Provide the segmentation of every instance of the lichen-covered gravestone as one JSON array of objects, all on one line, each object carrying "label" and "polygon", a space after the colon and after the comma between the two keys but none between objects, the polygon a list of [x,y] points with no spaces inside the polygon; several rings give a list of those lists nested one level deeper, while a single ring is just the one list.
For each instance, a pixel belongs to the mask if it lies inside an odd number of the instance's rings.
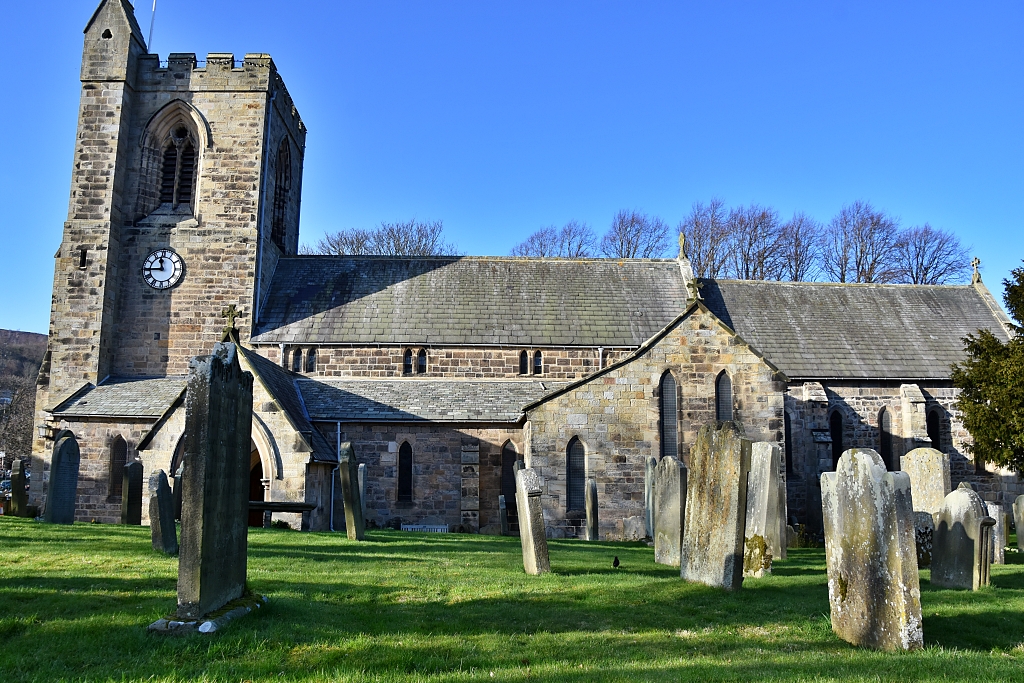
[{"label": "lichen-covered gravestone", "polygon": [[128,525],[141,525],[143,488],[143,464],[138,461],[132,461],[125,465],[123,474],[122,487],[121,524]]},{"label": "lichen-covered gravestone", "polygon": [[991,541],[991,530],[996,521],[988,516],[984,501],[965,481],[958,488],[947,495],[935,516],[936,526],[934,535],[931,574],[931,584],[944,587],[976,590],[989,584]]},{"label": "lichen-covered gravestone", "polygon": [[991,547],[990,551],[992,564],[1005,564],[1005,547],[1007,543],[1008,534],[1005,514],[1001,504],[987,501],[986,506],[989,517],[993,518],[994,522],[991,532]]},{"label": "lichen-covered gravestone", "polygon": [[916,554],[910,478],[903,472],[887,472],[883,459],[872,449],[851,449],[842,453],[835,472],[822,473],[821,485],[827,568],[832,627],[837,636],[855,645],[890,651],[918,649],[923,646],[920,592]]},{"label": "lichen-covered gravestone", "polygon": [[1016,498],[1013,506],[1014,522],[1016,530],[1018,550],[1024,551],[1024,494]]},{"label": "lichen-covered gravestone", "polygon": [[240,367],[235,344],[222,342],[215,345],[212,355],[192,358],[187,379],[184,466],[182,477],[182,514],[178,585],[178,618],[198,619],[242,596],[246,583],[249,476],[253,376]]},{"label": "lichen-covered gravestone", "polygon": [[528,574],[537,575],[550,571],[550,566],[541,498],[542,489],[539,475],[532,468],[520,468],[515,470],[517,504],[524,569]]},{"label": "lichen-covered gravestone", "polygon": [[163,470],[157,470],[150,475],[148,483],[149,503],[149,513],[151,529],[151,539],[154,550],[172,555],[176,554],[179,549],[174,515],[173,498],[166,474]]},{"label": "lichen-covered gravestone", "polygon": [[80,460],[80,450],[76,438],[69,433],[57,440],[54,448],[50,470],[49,487],[44,516],[44,521],[59,524],[73,524],[75,516]]},{"label": "lichen-covered gravestone", "polygon": [[344,502],[347,537],[352,540],[363,540],[365,530],[358,478],[358,466],[351,442],[343,442],[340,448],[340,471]]},{"label": "lichen-covered gravestone", "polygon": [[586,524],[586,540],[591,541],[599,540],[598,496],[597,484],[596,480],[592,478],[586,479],[585,500]]},{"label": "lichen-covered gravestone", "polygon": [[687,490],[687,470],[675,456],[665,456],[658,463],[654,474],[653,505],[654,513],[653,517],[655,562],[671,566],[679,566],[684,528],[684,520]]},{"label": "lichen-covered gravestone", "polygon": [[655,484],[656,470],[658,463],[658,459],[652,456],[647,458],[645,462],[644,501],[645,504],[644,517],[646,537],[654,539],[654,488]]},{"label": "lichen-covered gravestone", "polygon": [[783,543],[780,537],[779,506],[780,488],[779,484],[780,450],[777,445],[766,442],[757,442],[752,445],[750,470],[747,483],[744,541],[744,577],[761,577],[771,573],[773,559],[781,556]]},{"label": "lichen-covered gravestone", "polygon": [[742,588],[747,483],[751,454],[751,442],[743,438],[734,422],[703,425],[691,450],[685,513],[685,525],[681,555],[681,575],[684,579],[729,589]]},{"label": "lichen-covered gravestone", "polygon": [[927,512],[933,514],[939,510],[945,497],[951,490],[950,462],[947,454],[932,448],[916,448],[900,458],[900,469],[910,477],[913,507],[915,511]]},{"label": "lichen-covered gravestone", "polygon": [[27,479],[25,475],[25,464],[23,460],[19,459],[15,459],[12,465],[10,480],[11,482],[11,506],[10,510],[12,515],[22,517],[27,516],[28,498],[26,487]]}]

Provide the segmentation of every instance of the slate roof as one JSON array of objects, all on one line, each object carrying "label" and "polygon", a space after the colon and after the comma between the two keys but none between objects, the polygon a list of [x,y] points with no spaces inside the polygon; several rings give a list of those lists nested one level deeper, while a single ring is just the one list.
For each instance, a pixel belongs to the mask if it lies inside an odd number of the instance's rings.
[{"label": "slate roof", "polygon": [[580,260],[497,257],[341,257],[307,256],[280,259],[274,274],[269,295],[252,339],[254,343],[301,343],[574,346],[636,347],[660,330],[686,307],[686,293],[678,261],[658,259],[588,259]]},{"label": "slate roof", "polygon": [[110,378],[100,385],[77,393],[54,408],[53,414],[62,417],[109,417],[160,418],[181,395],[186,385],[186,377],[172,377],[140,379],[126,378]]},{"label": "slate roof", "polygon": [[701,293],[708,308],[791,379],[949,379],[951,364],[963,360],[963,336],[987,328],[1004,341],[1008,336],[980,291],[973,286],[922,286],[705,280]]},{"label": "slate roof", "polygon": [[375,422],[464,422],[517,423],[522,419],[524,406],[564,386],[566,382],[553,382],[530,380],[494,380],[490,381],[445,379],[438,380],[394,379],[300,379],[297,383],[312,420],[329,420]]}]

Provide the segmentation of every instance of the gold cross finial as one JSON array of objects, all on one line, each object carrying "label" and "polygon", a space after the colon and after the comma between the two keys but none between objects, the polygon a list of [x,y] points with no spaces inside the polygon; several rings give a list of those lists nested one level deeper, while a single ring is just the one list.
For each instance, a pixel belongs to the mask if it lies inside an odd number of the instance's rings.
[{"label": "gold cross finial", "polygon": [[972,284],[977,284],[975,283],[981,282],[981,278],[979,268],[981,262],[978,257],[974,257],[971,262],[971,266],[973,267]]},{"label": "gold cross finial", "polygon": [[222,310],[221,317],[226,318],[228,322],[223,331],[222,337],[221,341],[229,341],[233,340],[237,342],[237,331],[235,321],[237,318],[242,317],[241,313],[237,311],[235,304],[231,304],[226,308]]}]

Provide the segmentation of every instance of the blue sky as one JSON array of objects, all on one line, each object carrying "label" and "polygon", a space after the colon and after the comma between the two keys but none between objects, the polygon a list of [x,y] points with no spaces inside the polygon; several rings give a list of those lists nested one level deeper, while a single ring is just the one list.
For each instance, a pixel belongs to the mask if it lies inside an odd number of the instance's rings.
[{"label": "blue sky", "polygon": [[[312,243],[325,231],[403,219],[444,220],[447,237],[467,254],[503,254],[539,227],[578,218],[603,232],[617,209],[638,208],[676,224],[695,202],[718,196],[731,205],[753,202],[774,205],[785,217],[799,209],[825,221],[845,203],[862,198],[914,225],[926,222],[956,232],[981,260],[985,282],[999,296],[1002,280],[1024,257],[1024,3],[561,2],[304,2],[159,0],[152,49],[157,52],[271,52],[308,128],[300,235]],[[66,213],[79,91],[78,75],[83,27],[97,3],[91,0],[9,4],[5,11],[7,78],[0,159],[0,327],[46,332],[54,261]],[[140,0],[136,16],[148,31],[151,0]]]}]

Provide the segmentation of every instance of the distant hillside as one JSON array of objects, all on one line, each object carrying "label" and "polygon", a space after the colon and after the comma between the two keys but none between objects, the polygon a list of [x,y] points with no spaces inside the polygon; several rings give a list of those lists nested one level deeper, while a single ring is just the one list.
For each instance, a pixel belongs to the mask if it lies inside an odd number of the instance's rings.
[{"label": "distant hillside", "polygon": [[35,382],[46,347],[47,337],[41,334],[0,329],[0,451],[5,451],[10,462],[10,457],[27,456],[31,451],[34,403],[35,399]]}]

